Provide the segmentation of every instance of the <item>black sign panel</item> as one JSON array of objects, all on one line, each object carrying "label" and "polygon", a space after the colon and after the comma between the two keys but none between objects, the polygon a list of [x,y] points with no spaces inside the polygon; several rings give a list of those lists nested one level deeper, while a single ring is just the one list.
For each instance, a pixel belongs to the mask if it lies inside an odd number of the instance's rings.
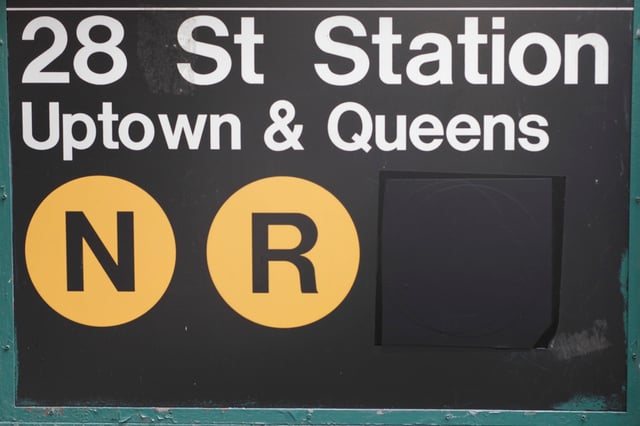
[{"label": "black sign panel", "polygon": [[608,411],[626,408],[625,285],[619,274],[627,255],[632,2],[477,3],[439,2],[304,3],[191,2],[186,4],[35,2],[9,2],[10,82],[19,404],[179,406],[558,409],[588,396]]}]

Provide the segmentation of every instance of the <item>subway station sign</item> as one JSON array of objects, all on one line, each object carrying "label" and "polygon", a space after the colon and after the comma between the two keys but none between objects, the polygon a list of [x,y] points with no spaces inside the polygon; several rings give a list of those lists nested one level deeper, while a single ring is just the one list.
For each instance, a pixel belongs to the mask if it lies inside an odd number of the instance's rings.
[{"label": "subway station sign", "polygon": [[631,157],[632,1],[488,2],[214,2],[8,2],[8,25],[15,317],[18,364],[16,405],[171,407],[564,410],[626,411],[628,402],[627,280]]}]

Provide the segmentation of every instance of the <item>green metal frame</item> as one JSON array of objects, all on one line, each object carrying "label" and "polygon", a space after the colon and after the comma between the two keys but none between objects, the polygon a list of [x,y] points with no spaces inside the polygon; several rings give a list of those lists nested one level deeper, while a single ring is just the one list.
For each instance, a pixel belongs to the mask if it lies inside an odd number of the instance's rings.
[{"label": "green metal frame", "polygon": [[228,409],[89,407],[16,407],[17,373],[18,369],[15,340],[13,292],[11,161],[10,157],[8,95],[8,66],[6,11],[6,0],[0,0],[0,426],[12,424],[138,424],[160,423],[181,424],[222,424],[335,425],[369,424],[374,425],[409,424],[462,426],[467,425],[506,426],[567,425],[640,426],[640,0],[635,0],[634,29],[636,35],[633,46],[632,120],[629,257],[621,265],[620,279],[623,290],[627,287],[627,333],[628,349],[627,412],[598,411],[601,401],[580,397],[560,411],[439,410],[345,410],[323,409],[252,409],[232,408]]}]

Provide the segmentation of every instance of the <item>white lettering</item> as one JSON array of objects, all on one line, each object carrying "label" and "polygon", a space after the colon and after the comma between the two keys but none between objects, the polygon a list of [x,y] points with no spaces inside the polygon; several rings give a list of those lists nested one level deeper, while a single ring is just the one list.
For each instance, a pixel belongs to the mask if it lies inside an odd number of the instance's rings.
[{"label": "white lettering", "polygon": [[[512,47],[509,53],[509,64],[512,74],[521,82],[529,86],[541,86],[550,82],[557,74],[561,66],[562,60],[560,49],[553,39],[548,35],[541,33],[529,33],[518,38]],[[545,55],[545,64],[542,70],[536,74],[530,73],[525,66],[524,61],[525,51],[533,45],[537,45],[543,48]]]},{"label": "white lettering", "polygon": [[359,20],[348,16],[334,16],[323,20],[316,29],[315,34],[315,40],[318,47],[324,52],[328,54],[348,59],[353,63],[353,69],[343,74],[334,73],[327,63],[313,65],[317,74],[325,83],[337,86],[347,86],[357,83],[365,77],[369,69],[369,59],[365,51],[359,47],[340,42],[334,41],[331,37],[331,31],[336,28],[341,27],[348,28],[355,37],[365,37],[367,34],[365,28]]},{"label": "white lettering", "polygon": [[212,44],[196,41],[193,37],[193,32],[198,28],[203,27],[210,28],[217,37],[226,37],[230,35],[225,24],[219,19],[215,17],[202,15],[190,18],[184,21],[180,26],[177,33],[177,40],[181,47],[187,52],[212,59],[216,62],[216,68],[212,71],[208,73],[199,73],[195,71],[190,63],[178,63],[177,68],[181,76],[190,83],[197,85],[212,85],[218,83],[226,78],[231,69],[231,58],[228,52],[222,47]]},{"label": "white lettering", "polygon": [[183,136],[186,140],[189,150],[198,150],[202,137],[207,118],[206,114],[198,114],[194,128],[192,128],[187,115],[183,114],[178,114],[175,124],[172,129],[168,116],[165,114],[159,114],[158,117],[164,137],[167,143],[167,147],[171,150],[175,150],[179,148],[179,143]]},{"label": "white lettering", "polygon": [[249,84],[264,84],[264,75],[255,72],[255,46],[259,44],[264,44],[264,35],[260,34],[255,34],[254,25],[254,18],[250,17],[243,17],[241,20],[241,33],[234,36],[234,43],[241,45],[241,75],[243,80]]}]

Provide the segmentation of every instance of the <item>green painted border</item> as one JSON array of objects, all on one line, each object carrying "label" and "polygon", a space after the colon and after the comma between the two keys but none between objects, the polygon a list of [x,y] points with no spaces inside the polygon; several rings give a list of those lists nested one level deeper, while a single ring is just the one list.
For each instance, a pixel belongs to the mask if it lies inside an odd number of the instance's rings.
[{"label": "green painted border", "polygon": [[7,49],[6,0],[0,0],[0,144],[0,423],[4,420],[5,414],[14,411],[17,367],[16,362],[13,304],[13,273],[11,212],[10,159],[8,95],[8,53]]},{"label": "green painted border", "polygon": [[[633,46],[632,125],[629,257],[622,260],[620,277],[623,295],[627,297],[628,373],[627,412],[611,412],[597,411],[601,406],[601,400],[580,397],[562,407],[565,411],[431,410],[347,410],[325,409],[230,409],[166,408],[16,407],[17,365],[13,308],[13,276],[9,132],[7,47],[6,0],[0,0],[0,409],[0,426],[15,424],[136,424],[163,423],[171,424],[264,425],[348,425],[357,424],[380,425],[440,425],[463,426],[471,425],[516,426],[563,425],[640,426],[640,39],[640,31],[635,38]],[[640,28],[640,0],[635,0],[634,33]]]}]

